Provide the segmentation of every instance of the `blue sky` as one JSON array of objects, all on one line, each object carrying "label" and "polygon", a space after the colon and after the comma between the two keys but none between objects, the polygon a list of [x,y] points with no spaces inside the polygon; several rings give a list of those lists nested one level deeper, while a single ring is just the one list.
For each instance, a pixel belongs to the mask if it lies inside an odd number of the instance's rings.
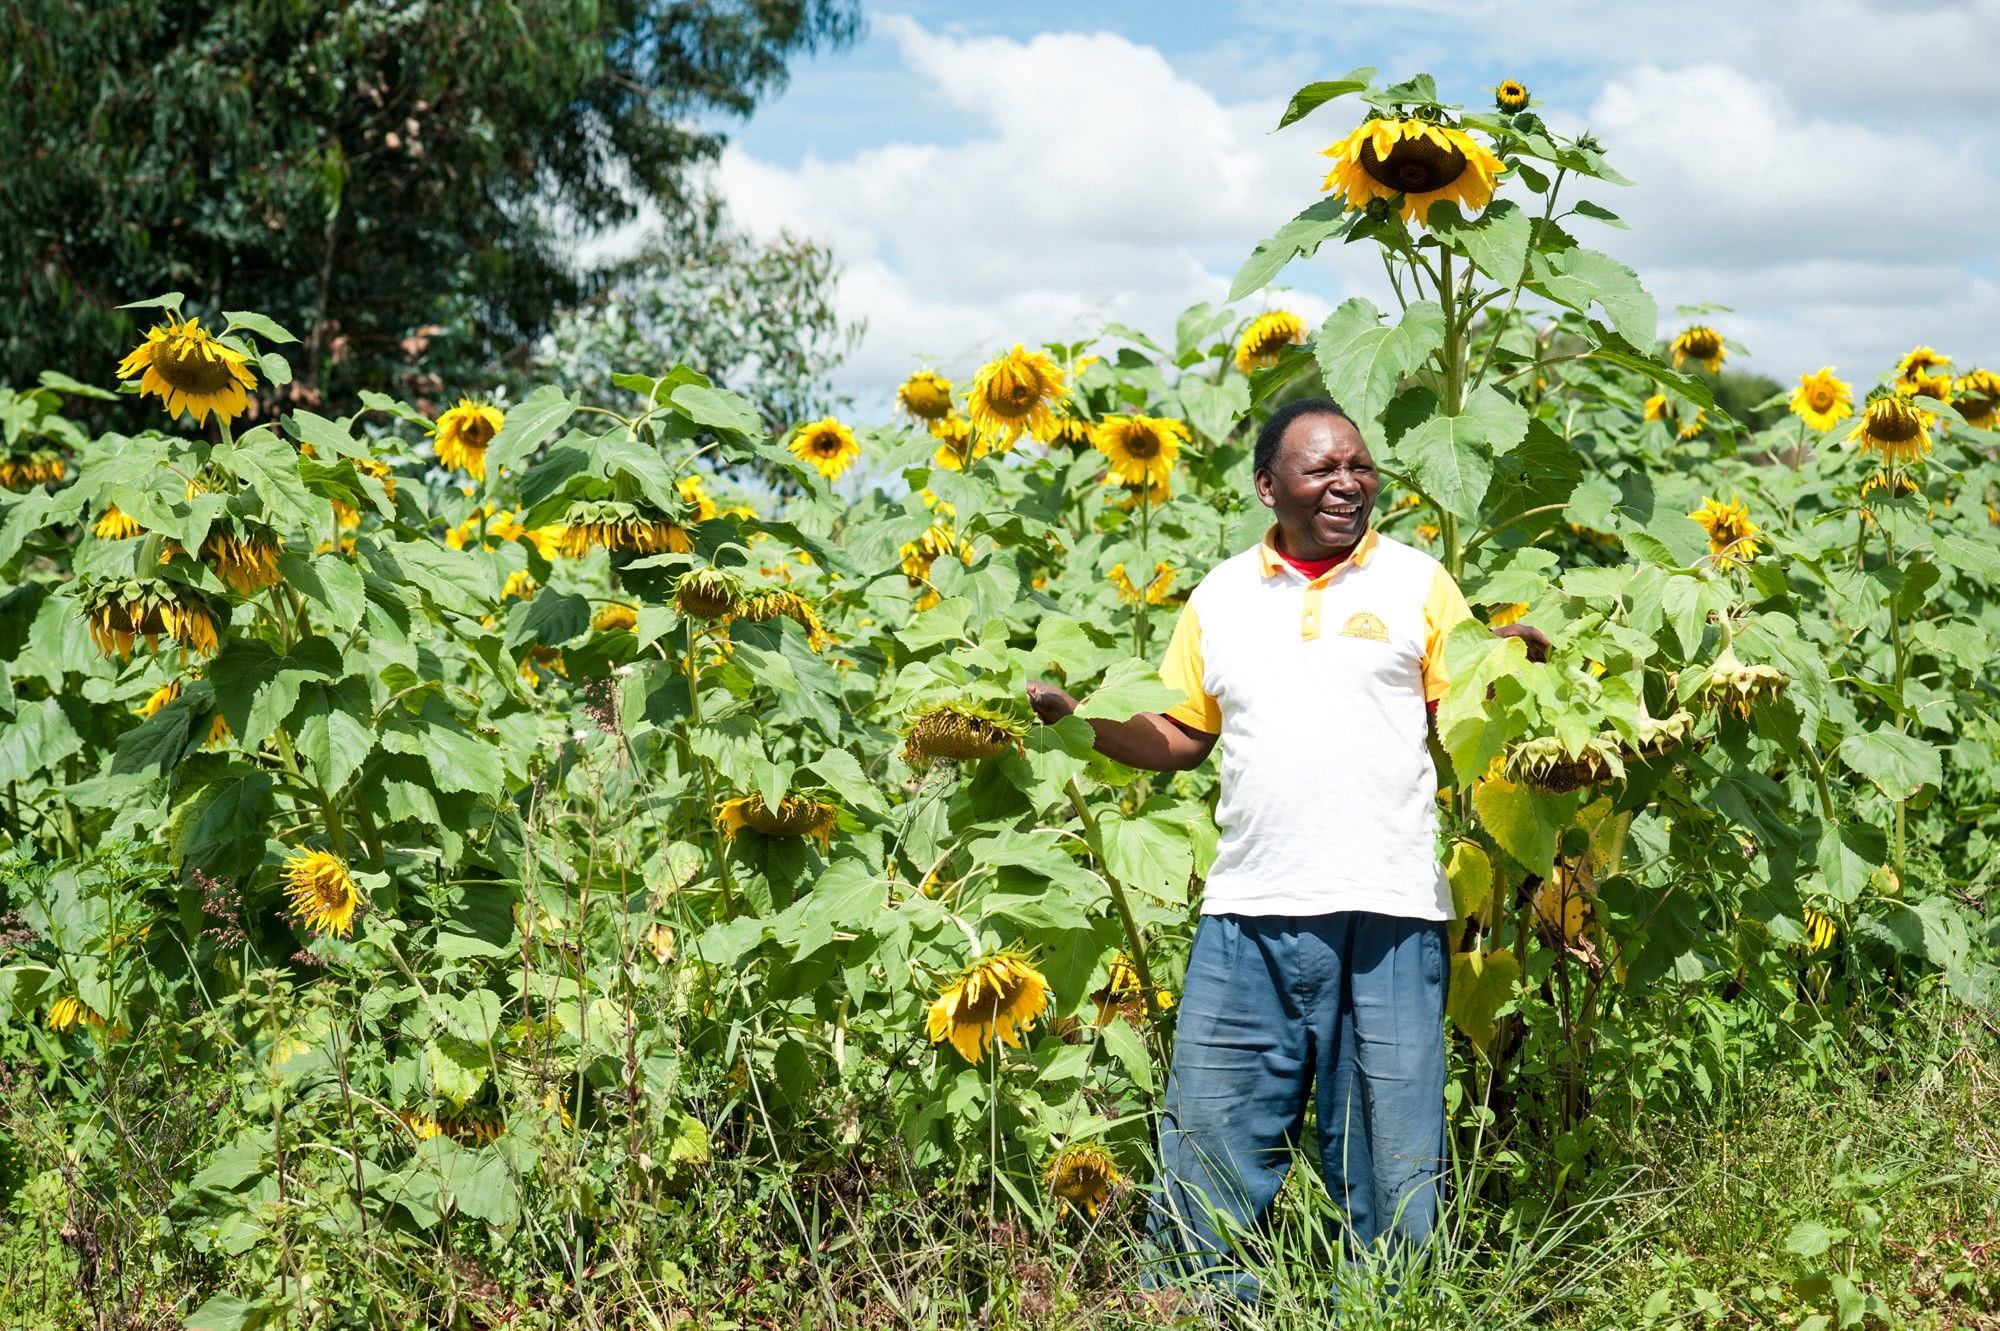
[{"label": "blue sky", "polygon": [[[856,46],[795,64],[789,89],[732,132],[717,179],[741,219],[760,233],[787,229],[827,240],[844,262],[840,306],[869,329],[843,380],[868,406],[921,361],[961,374],[1000,346],[1077,334],[1105,317],[1163,329],[1185,303],[1219,297],[1248,248],[1317,196],[1322,148],[1359,116],[1349,102],[1274,136],[1277,113],[1294,87],[1368,63],[1390,78],[1428,69],[1448,97],[1476,105],[1503,76],[1528,82],[1549,120],[1568,131],[1590,125],[1637,189],[1593,192],[1634,226],[1584,237],[1636,266],[1672,323],[1675,302],[1731,305],[1715,322],[1750,348],[1753,367],[1785,379],[1828,362],[1865,383],[1913,342],[1930,342],[1967,364],[2000,365],[1994,238],[2000,213],[2000,170],[1984,141],[2000,121],[2000,0],[1892,4],[1876,0],[1685,0],[1673,6],[1588,4],[1578,0],[1403,0],[1338,4],[1240,0],[1201,5],[1021,2],[1003,7],[906,0],[867,8],[868,35]],[[1380,296],[1379,275],[1368,255],[1326,253],[1287,272],[1285,302],[1314,318],[1348,295]]]}]

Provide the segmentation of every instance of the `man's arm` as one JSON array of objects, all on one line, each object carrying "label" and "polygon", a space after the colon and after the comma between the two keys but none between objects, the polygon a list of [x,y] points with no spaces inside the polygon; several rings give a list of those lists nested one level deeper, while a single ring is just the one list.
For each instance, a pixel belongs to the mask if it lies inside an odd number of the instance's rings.
[{"label": "man's arm", "polygon": [[[1126,720],[1089,719],[1097,751],[1128,766],[1159,772],[1189,771],[1206,760],[1218,737],[1160,713],[1144,711]],[[1074,713],[1079,703],[1064,690],[1040,683],[1027,684],[1028,700],[1040,721],[1051,725]]]}]

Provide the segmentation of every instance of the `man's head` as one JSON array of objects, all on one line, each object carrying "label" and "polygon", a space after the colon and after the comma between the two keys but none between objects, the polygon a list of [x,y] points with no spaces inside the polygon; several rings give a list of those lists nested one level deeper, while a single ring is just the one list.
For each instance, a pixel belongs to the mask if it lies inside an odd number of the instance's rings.
[{"label": "man's head", "polygon": [[1373,459],[1356,426],[1335,401],[1325,398],[1307,398],[1288,403],[1273,414],[1257,435],[1253,456],[1255,486],[1261,502],[1272,509],[1287,553],[1302,559],[1323,559],[1347,553],[1366,532],[1380,483]]}]

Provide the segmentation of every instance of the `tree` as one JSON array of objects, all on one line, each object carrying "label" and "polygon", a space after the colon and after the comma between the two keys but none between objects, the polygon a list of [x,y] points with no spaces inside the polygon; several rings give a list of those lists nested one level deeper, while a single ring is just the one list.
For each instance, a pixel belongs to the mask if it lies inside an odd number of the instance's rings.
[{"label": "tree", "polygon": [[292,396],[308,403],[363,387],[393,388],[405,341],[430,324],[446,330],[430,360],[475,367],[531,340],[592,284],[572,259],[576,237],[630,220],[649,201],[671,222],[701,205],[690,170],[717,154],[724,137],[708,126],[718,114],[744,115],[784,81],[787,56],[853,40],[860,25],[853,0],[387,0],[253,0],[219,7],[194,0],[132,0],[114,7],[22,0],[0,17],[0,41],[10,52],[9,88],[0,110],[0,270],[13,315],[0,326],[0,381],[30,382],[43,367],[103,380],[102,347],[132,336],[134,320],[115,305],[173,288],[198,309],[255,308],[302,332]]}]

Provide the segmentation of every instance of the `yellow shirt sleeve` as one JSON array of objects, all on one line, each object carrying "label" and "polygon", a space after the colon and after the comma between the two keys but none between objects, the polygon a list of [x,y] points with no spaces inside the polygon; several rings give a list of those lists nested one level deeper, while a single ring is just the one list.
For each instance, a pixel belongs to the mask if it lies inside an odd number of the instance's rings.
[{"label": "yellow shirt sleeve", "polygon": [[1159,672],[1164,684],[1186,692],[1187,700],[1168,709],[1166,716],[1209,734],[1220,734],[1222,724],[1219,703],[1205,690],[1205,666],[1199,621],[1191,603],[1182,608]]},{"label": "yellow shirt sleeve", "polygon": [[1436,572],[1424,605],[1425,631],[1425,649],[1423,667],[1426,702],[1435,702],[1448,692],[1449,679],[1444,660],[1444,643],[1453,628],[1463,620],[1472,618],[1472,612],[1457,584],[1441,566]]}]

